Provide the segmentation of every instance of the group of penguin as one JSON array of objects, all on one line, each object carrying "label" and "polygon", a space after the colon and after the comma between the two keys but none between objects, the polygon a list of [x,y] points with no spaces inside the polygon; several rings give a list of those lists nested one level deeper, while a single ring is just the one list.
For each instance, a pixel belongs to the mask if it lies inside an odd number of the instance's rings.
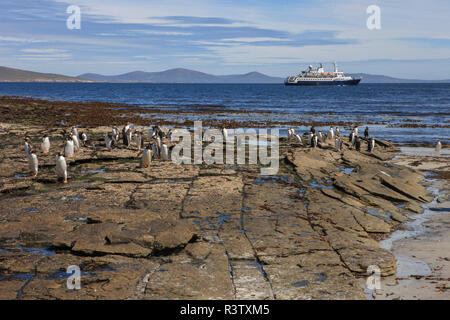
[{"label": "group of penguin", "polygon": [[[126,147],[130,146],[133,140],[135,142],[141,158],[141,167],[148,168],[151,162],[154,157],[164,160],[169,160],[169,150],[168,145],[162,142],[164,138],[171,139],[172,130],[155,126],[150,126],[148,130],[150,141],[145,147],[144,136],[142,132],[134,129],[131,124],[127,124],[122,131],[122,135],[123,143]],[[64,184],[67,183],[67,165],[66,158],[73,158],[75,153],[82,151],[82,147],[91,146],[95,148],[95,146],[88,138],[87,134],[83,132],[78,133],[77,127],[72,127],[70,134],[64,134],[65,140],[63,152],[58,152],[56,159],[56,173],[58,180],[62,180]],[[39,171],[38,160],[34,146],[32,145],[30,137],[26,135],[24,141],[25,150],[28,160],[30,169],[33,173],[33,177],[37,177]],[[115,125],[110,132],[106,133],[104,140],[106,148],[111,151],[119,143],[120,137],[118,128]],[[50,149],[50,140],[47,134],[44,134],[41,144],[41,149],[44,154],[48,154]]]},{"label": "group of penguin", "polygon": [[[328,139],[332,140],[334,139],[336,151],[341,151],[343,144],[343,139],[341,138],[339,126],[334,128],[331,126],[328,132],[324,133],[320,130],[316,131],[315,127],[312,126],[308,135],[308,143],[312,148],[316,148],[319,142],[323,143],[327,141]],[[358,134],[358,128],[356,125],[352,130],[349,136],[349,141],[356,150],[359,151],[361,150],[361,140]],[[370,128],[366,127],[364,133],[365,140],[368,142],[367,151],[372,152],[375,147],[375,138],[369,138],[369,129]],[[303,145],[303,142],[299,134],[295,133],[295,129],[289,127],[288,132],[288,139],[294,139],[299,143]]]}]

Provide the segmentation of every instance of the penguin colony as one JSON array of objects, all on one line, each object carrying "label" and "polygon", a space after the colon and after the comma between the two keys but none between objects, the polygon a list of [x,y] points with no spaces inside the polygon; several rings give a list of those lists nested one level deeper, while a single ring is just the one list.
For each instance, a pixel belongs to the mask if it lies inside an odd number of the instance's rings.
[{"label": "penguin colony", "polygon": [[[122,139],[124,147],[130,147],[133,142],[136,145],[140,159],[140,164],[142,168],[149,168],[151,164],[152,159],[157,158],[166,161],[170,160],[169,149],[165,141],[171,138],[172,130],[157,125],[153,126],[149,126],[148,131],[150,141],[146,146],[144,132],[136,130],[132,124],[128,124],[122,128]],[[66,183],[68,178],[66,159],[73,159],[76,153],[81,152],[84,147],[92,147],[95,151],[95,144],[89,140],[87,133],[78,131],[77,127],[72,127],[71,132],[63,134],[65,139],[64,147],[62,152],[58,152],[56,159],[56,177]],[[334,141],[334,146],[336,151],[341,151],[344,143],[339,127],[331,127],[326,131],[318,130],[316,134],[316,128],[312,126],[309,132],[304,134],[306,138],[306,144],[300,135],[296,133],[294,128],[287,128],[287,134],[288,140],[293,140],[300,145],[315,148],[319,147],[328,140]],[[361,151],[362,141],[366,141],[367,145],[367,152],[373,152],[376,145],[376,141],[374,137],[370,137],[369,127],[366,127],[364,131],[364,138],[358,136],[358,128],[356,125],[351,131],[348,139],[349,145],[357,151]],[[29,167],[33,177],[37,177],[39,170],[37,155],[30,138],[27,134],[24,139],[25,152],[28,159]],[[107,150],[111,151],[119,145],[120,141],[120,130],[114,125],[110,132],[105,133],[104,142]],[[42,154],[48,154],[51,146],[50,137],[45,133],[42,138],[41,147]],[[435,147],[436,154],[440,153],[442,146],[441,142],[437,140]],[[222,128],[222,133],[224,137],[224,141],[228,141],[228,132],[226,128]]]},{"label": "penguin colony", "polygon": [[[133,141],[137,148],[138,155],[141,159],[141,167],[146,168],[150,167],[152,159],[159,158],[165,161],[170,160],[169,148],[165,140],[171,138],[172,130],[157,125],[149,127],[148,132],[150,141],[146,146],[144,132],[135,130],[133,124],[127,124],[122,130],[123,145],[129,148]],[[64,132],[63,135],[64,141],[63,150],[57,153],[55,172],[58,180],[67,183],[68,179],[68,167],[66,159],[74,159],[76,153],[82,152],[84,147],[90,147],[95,150],[95,144],[90,141],[86,132],[78,132],[78,127],[72,127],[70,133]],[[27,134],[24,139],[24,143],[25,153],[28,159],[29,167],[33,177],[37,177],[39,171],[38,158],[30,137]],[[106,133],[104,137],[105,146],[109,152],[120,145],[120,130],[114,125],[111,131]],[[43,156],[49,154],[51,146],[50,136],[44,134],[40,145]]]}]

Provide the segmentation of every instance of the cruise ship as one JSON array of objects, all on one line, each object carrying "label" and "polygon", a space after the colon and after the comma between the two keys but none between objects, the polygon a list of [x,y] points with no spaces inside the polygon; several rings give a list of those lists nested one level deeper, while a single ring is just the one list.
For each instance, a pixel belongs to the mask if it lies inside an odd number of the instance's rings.
[{"label": "cruise ship", "polygon": [[294,76],[290,76],[285,79],[285,86],[310,86],[333,85],[338,85],[342,86],[347,85],[357,85],[362,80],[359,78],[354,78],[350,76],[345,76],[343,72],[339,71],[336,62],[334,62],[334,72],[325,72],[321,63],[317,69],[315,69],[310,65],[307,71],[301,71],[301,74]]}]

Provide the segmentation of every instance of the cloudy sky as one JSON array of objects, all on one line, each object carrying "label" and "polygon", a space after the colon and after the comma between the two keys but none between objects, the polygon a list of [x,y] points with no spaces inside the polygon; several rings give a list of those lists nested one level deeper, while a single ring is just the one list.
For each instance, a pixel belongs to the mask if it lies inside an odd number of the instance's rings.
[{"label": "cloudy sky", "polygon": [[[284,76],[298,72],[311,64],[323,62],[327,69],[331,69],[331,62],[335,59],[345,72],[362,72],[408,78],[435,79],[450,79],[450,0],[307,0],[133,0],[0,0],[0,65],[36,71],[76,75],[87,72],[118,74],[136,70],[157,71],[180,67],[216,74],[231,74],[258,71],[275,76]],[[378,5],[381,10],[381,30],[369,30],[365,24],[369,16],[366,12],[368,5]],[[69,30],[65,24],[70,15],[66,11],[70,4],[81,7],[81,30]]]}]

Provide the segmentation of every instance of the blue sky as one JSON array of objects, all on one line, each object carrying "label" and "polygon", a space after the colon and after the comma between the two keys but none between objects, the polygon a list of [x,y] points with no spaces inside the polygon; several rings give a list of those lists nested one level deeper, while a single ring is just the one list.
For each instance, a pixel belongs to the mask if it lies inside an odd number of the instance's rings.
[{"label": "blue sky", "polygon": [[[170,0],[0,0],[0,65],[36,71],[76,75],[87,72],[117,74],[136,70],[157,71],[179,67],[188,68],[215,74],[232,74],[258,71],[275,76],[284,76],[298,72],[311,64],[323,62],[326,68],[331,70],[331,62],[335,59],[345,72],[363,72],[408,78],[437,79],[450,79],[450,0],[400,0],[330,0],[326,1],[278,0],[200,0],[192,1]],[[81,30],[70,30],[65,26],[68,15],[65,11],[70,4],[81,7]],[[375,4],[381,8],[381,30],[370,30],[366,27],[367,7]]]}]

